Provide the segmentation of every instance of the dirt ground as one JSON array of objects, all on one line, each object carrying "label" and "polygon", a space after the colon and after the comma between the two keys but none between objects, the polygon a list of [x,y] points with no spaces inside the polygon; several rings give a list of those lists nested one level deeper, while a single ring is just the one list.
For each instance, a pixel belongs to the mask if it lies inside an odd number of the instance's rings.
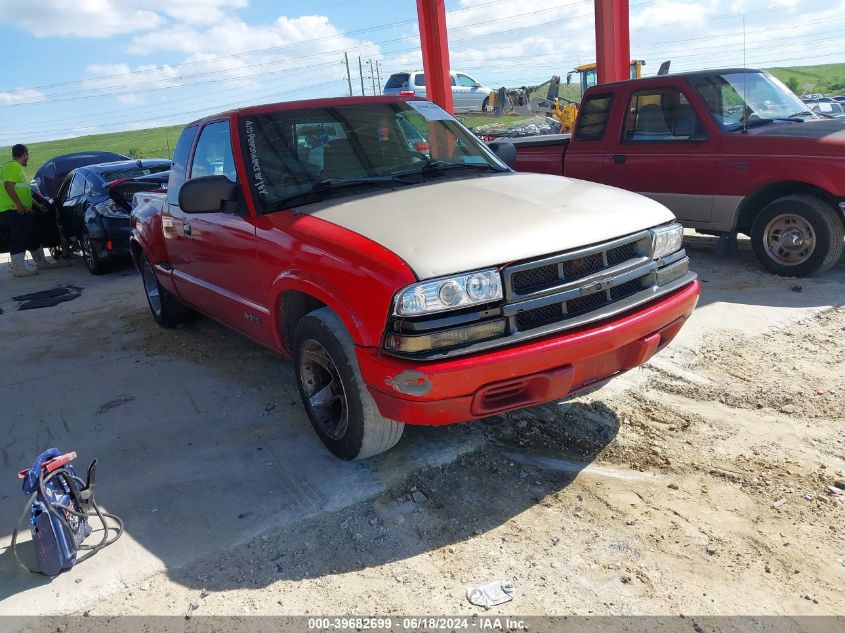
[{"label": "dirt ground", "polygon": [[[46,440],[101,457],[102,499],[127,521],[127,534],[116,545],[51,581],[33,579],[15,568],[6,547],[0,555],[0,614],[153,615],[188,616],[198,623],[210,615],[691,615],[845,615],[845,387],[845,261],[824,277],[807,280],[777,279],[759,269],[745,246],[728,261],[714,256],[712,240],[691,240],[687,247],[705,286],[701,304],[677,340],[648,364],[590,395],[468,424],[436,429],[410,428],[397,448],[374,460],[349,465],[329,457],[315,439],[298,403],[291,367],[269,352],[207,320],[172,332],[156,327],[146,310],[137,275],[126,269],[96,280],[77,268],[46,274],[39,284],[71,281],[85,287],[81,298],[46,311],[16,312],[12,281],[0,278],[1,331],[18,372],[0,386],[12,420],[2,452],[4,525],[20,512],[15,470]],[[510,580],[517,590],[513,601],[486,611],[467,602],[466,588],[496,579]],[[77,618],[69,628],[95,622],[108,631],[108,620]],[[130,485],[132,497],[117,494]]]},{"label": "dirt ground", "polygon": [[675,375],[652,367],[642,374],[639,387],[605,400],[585,399],[523,411],[454,429],[456,433],[483,433],[483,448],[445,466],[419,472],[370,501],[275,531],[167,576],[159,576],[116,595],[90,610],[90,614],[345,614],[378,615],[420,613],[472,614],[481,611],[466,600],[465,587],[491,579],[509,579],[516,585],[517,601],[496,608],[504,613],[543,614],[845,614],[845,532],[845,424],[845,309],[839,307],[750,340],[729,336],[711,341]]}]

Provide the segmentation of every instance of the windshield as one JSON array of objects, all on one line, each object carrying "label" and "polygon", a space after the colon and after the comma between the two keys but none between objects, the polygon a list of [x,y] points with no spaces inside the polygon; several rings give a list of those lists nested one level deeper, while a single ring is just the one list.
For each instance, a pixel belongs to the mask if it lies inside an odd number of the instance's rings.
[{"label": "windshield", "polygon": [[815,118],[804,103],[777,79],[766,73],[760,72],[739,72],[707,76],[693,76],[689,81],[702,98],[716,121],[725,130],[736,130],[748,125],[780,119],[792,119]]},{"label": "windshield", "polygon": [[289,110],[247,115],[239,118],[243,152],[251,187],[258,211],[264,213],[284,209],[296,199],[298,203],[313,202],[308,197],[356,194],[367,188],[414,185],[435,178],[456,178],[507,169],[488,149],[459,123],[439,107],[427,101],[398,101],[389,103],[350,104],[333,107]]}]

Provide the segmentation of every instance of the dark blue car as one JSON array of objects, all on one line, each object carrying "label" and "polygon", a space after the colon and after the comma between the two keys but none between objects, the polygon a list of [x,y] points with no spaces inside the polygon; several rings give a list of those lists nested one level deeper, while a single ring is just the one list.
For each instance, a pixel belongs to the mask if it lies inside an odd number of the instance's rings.
[{"label": "dark blue car", "polygon": [[80,249],[90,273],[99,274],[107,271],[111,260],[129,258],[129,213],[131,209],[132,194],[138,191],[156,189],[166,185],[166,181],[162,182],[162,174],[170,169],[170,161],[158,159],[128,160],[86,166],[78,168],[69,173],[59,189],[54,201],[58,223],[63,236]]}]

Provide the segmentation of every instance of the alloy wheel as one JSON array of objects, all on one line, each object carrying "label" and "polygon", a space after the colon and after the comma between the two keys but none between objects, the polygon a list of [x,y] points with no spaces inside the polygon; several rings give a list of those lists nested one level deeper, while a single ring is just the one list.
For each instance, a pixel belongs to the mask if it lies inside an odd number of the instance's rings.
[{"label": "alloy wheel", "polygon": [[306,398],[306,406],[313,421],[328,438],[338,440],[345,436],[348,426],[348,404],[345,390],[337,368],[333,360],[323,345],[313,339],[308,339],[303,342],[299,356],[299,373],[302,390]]}]

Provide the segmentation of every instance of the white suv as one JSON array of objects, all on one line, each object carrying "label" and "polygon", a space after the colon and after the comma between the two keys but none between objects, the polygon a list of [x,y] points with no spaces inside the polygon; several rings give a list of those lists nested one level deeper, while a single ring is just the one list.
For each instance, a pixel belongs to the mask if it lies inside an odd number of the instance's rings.
[{"label": "white suv", "polygon": [[[495,89],[485,86],[465,73],[452,71],[450,74],[455,112],[489,111],[493,110],[491,95]],[[410,72],[399,72],[391,75],[384,86],[383,95],[402,95],[427,97],[424,71],[418,70]]]}]

